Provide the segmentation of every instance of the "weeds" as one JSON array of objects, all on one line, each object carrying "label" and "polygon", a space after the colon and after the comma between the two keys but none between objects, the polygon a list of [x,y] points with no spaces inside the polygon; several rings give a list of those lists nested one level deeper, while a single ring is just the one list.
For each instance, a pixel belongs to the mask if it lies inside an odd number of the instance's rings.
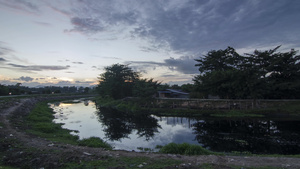
[{"label": "weeds", "polygon": [[178,144],[174,143],[170,143],[162,147],[159,151],[160,153],[173,154],[190,155],[206,155],[217,154],[206,149],[199,145],[193,145],[186,143]]},{"label": "weeds", "polygon": [[101,139],[97,137],[91,137],[86,139],[80,140],[78,140],[78,145],[82,146],[95,147],[99,147],[104,148],[108,150],[112,150],[112,146],[107,143]]}]

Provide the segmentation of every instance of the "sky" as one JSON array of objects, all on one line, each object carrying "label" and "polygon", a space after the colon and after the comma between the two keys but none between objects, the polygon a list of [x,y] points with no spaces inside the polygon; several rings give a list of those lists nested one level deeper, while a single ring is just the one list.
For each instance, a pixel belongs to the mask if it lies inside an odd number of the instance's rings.
[{"label": "sky", "polygon": [[285,51],[292,49],[300,50],[300,0],[294,0],[0,0],[0,84],[13,85],[20,82],[24,86],[34,87],[43,86],[86,86],[97,85],[99,75],[104,72],[104,68],[117,63],[127,65],[134,70],[141,73],[141,78],[152,78],[162,83],[175,84],[180,84],[192,83],[193,77],[199,73],[194,59],[201,57],[211,50],[225,49],[229,46],[234,47],[239,54],[251,53],[255,50],[270,50],[281,44],[280,50]]}]

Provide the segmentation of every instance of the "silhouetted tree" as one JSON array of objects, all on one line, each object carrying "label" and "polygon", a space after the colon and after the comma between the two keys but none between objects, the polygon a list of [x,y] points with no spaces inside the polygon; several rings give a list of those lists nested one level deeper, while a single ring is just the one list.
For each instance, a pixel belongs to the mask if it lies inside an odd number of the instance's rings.
[{"label": "silhouetted tree", "polygon": [[98,89],[100,95],[105,96],[109,96],[115,99],[120,99],[125,97],[132,96],[133,86],[135,81],[139,78],[139,73],[135,72],[130,68],[126,65],[116,64],[112,64],[114,65],[105,68],[105,72],[101,74],[100,73]]},{"label": "silhouetted tree", "polygon": [[282,53],[280,52],[276,52],[280,46],[279,46],[271,50],[261,51],[255,50],[253,54],[245,54],[245,56],[238,55],[232,47],[228,47],[227,49],[217,51],[213,50],[203,57],[195,60],[199,63],[194,66],[199,66],[200,75],[195,76],[193,80],[196,86],[196,90],[208,94],[218,95],[222,98],[229,98],[233,99],[238,98],[251,98],[255,99],[260,98],[300,98],[300,62],[299,64],[300,57],[294,49],[289,52]]}]

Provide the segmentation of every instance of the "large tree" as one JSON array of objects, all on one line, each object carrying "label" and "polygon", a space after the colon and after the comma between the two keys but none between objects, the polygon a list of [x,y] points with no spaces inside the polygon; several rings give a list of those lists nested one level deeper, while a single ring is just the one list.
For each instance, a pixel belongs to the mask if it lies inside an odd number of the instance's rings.
[{"label": "large tree", "polygon": [[112,66],[105,67],[105,72],[101,74],[100,73],[98,89],[100,95],[104,96],[108,96],[113,98],[116,99],[120,99],[125,97],[132,96],[133,88],[135,80],[136,82],[139,78],[139,73],[134,71],[126,65],[117,64],[113,64]]},{"label": "large tree", "polygon": [[113,65],[105,68],[105,72],[100,75],[99,80],[98,90],[100,95],[103,96],[108,96],[114,99],[121,99],[125,97],[132,97],[130,96],[138,97],[149,98],[156,94],[157,91],[160,85],[161,84],[157,81],[152,80],[154,79],[141,79],[139,73],[134,71],[126,65],[117,64],[113,64]]},{"label": "large tree", "polygon": [[299,61],[300,57],[294,49],[289,52],[282,53],[277,51],[280,46],[279,46],[271,50],[261,51],[255,50],[253,54],[246,54],[243,56],[238,54],[232,47],[226,48],[228,49],[215,51],[215,50],[210,51],[207,55],[195,60],[199,63],[195,65],[199,67],[200,74],[194,77],[194,81],[198,91],[208,94],[218,95],[222,98],[251,98],[255,99],[260,98],[299,98],[300,92],[300,77],[299,75],[300,65]]}]

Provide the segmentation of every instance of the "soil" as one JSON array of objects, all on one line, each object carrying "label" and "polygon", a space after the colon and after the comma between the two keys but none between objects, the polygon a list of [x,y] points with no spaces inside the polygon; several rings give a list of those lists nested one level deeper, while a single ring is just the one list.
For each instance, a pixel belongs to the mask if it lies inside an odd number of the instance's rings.
[{"label": "soil", "polygon": [[[116,151],[117,150],[110,151],[99,148],[92,148],[59,143],[50,141],[27,133],[25,132],[24,119],[30,112],[37,102],[50,99],[44,97],[42,98],[29,98],[17,99],[13,98],[5,102],[0,102],[0,154],[2,165],[12,166],[20,168],[58,168],[63,167],[66,162],[80,163],[82,161],[87,161],[103,159],[110,157],[117,158],[124,156],[129,157],[147,157],[151,159],[174,159],[182,161],[181,165],[177,166],[177,168],[196,168],[200,165],[206,163],[213,164],[214,168],[231,168],[232,165],[244,167],[257,167],[264,166],[288,168],[295,169],[300,167],[300,162],[299,158],[278,157],[235,156],[225,156],[211,155],[191,156],[187,156],[172,154],[146,153],[142,152]],[[52,97],[51,99],[58,99]]]}]

